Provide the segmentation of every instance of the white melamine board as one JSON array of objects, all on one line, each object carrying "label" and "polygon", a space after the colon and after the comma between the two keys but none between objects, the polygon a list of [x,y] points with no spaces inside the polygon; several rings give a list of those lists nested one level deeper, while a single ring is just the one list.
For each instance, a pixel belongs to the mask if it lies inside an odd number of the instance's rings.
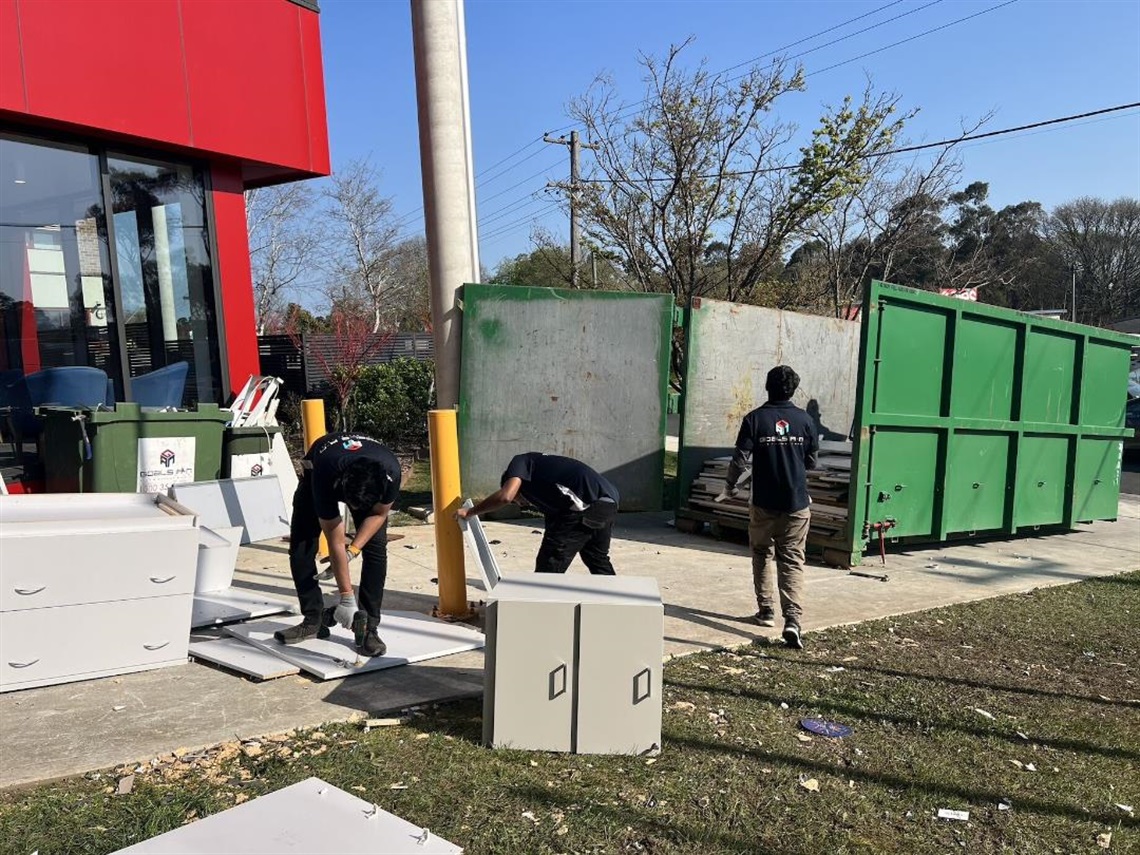
[{"label": "white melamine board", "polygon": [[[498,564],[478,517],[470,517],[467,519],[458,521],[467,546],[475,557],[486,591],[490,592],[502,577]],[[464,502],[463,507],[468,508],[473,507],[473,502],[469,499]]]},{"label": "white melamine board", "polygon": [[219,591],[195,593],[191,623],[192,628],[199,628],[279,614],[292,611],[295,605],[291,602],[269,598],[243,590],[230,588]]},{"label": "white melamine board", "polygon": [[268,680],[299,673],[299,668],[275,655],[266,652],[238,638],[228,637],[207,641],[190,643],[189,655],[195,659],[207,661],[252,677],[258,680]]},{"label": "white melamine board", "polygon": [[232,526],[242,526],[245,530],[242,543],[258,542],[284,536],[289,532],[289,515],[284,504],[278,481],[275,476],[197,482],[171,486],[171,496],[198,514],[200,524],[214,529]]},{"label": "white melamine board", "polygon": [[[102,493],[59,493],[55,494],[29,494],[9,495],[0,501],[0,521],[15,534],[17,524],[40,524],[49,526],[54,523],[72,524],[77,522],[116,523],[149,528],[174,528],[193,527],[196,523],[194,513],[163,496],[148,494]],[[25,529],[21,525],[18,530],[22,533]]]},{"label": "white melamine board", "polygon": [[243,529],[239,526],[212,529],[202,525],[199,529],[199,543],[194,593],[202,593],[214,591],[223,591],[229,588],[232,582],[238,552],[240,548]]},{"label": "white melamine board", "polygon": [[212,855],[224,852],[233,855],[278,855],[282,853],[303,853],[307,855],[461,855],[463,849],[431,834],[421,843],[425,830],[314,777],[119,851],[116,855]]},{"label": "white melamine board", "polygon": [[226,632],[294,664],[323,680],[340,678],[482,648],[484,644],[484,635],[469,626],[449,623],[416,612],[400,611],[383,611],[378,633],[388,647],[385,656],[369,658],[357,655],[352,632],[339,626],[332,627],[330,637],[324,640],[313,639],[296,645],[284,645],[273,639],[273,632],[296,625],[297,619],[273,619],[228,626]]},{"label": "white melamine board", "polygon": [[298,486],[299,481],[283,436],[279,433],[273,435],[270,455],[272,463],[272,473],[278,480],[283,502],[286,508],[291,508],[293,496]]},{"label": "white melamine board", "polygon": [[656,579],[649,577],[538,573],[505,577],[501,580],[490,594],[492,600],[504,599],[582,603],[596,602],[634,605],[639,604],[659,604],[661,599]]}]

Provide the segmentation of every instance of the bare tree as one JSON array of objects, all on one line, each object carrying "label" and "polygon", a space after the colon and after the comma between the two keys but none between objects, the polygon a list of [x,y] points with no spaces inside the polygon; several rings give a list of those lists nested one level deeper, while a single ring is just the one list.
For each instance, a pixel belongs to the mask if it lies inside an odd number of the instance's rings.
[{"label": "bare tree", "polygon": [[869,83],[857,104],[849,97],[838,108],[826,110],[809,143],[796,150],[792,145],[795,128],[772,118],[773,107],[782,94],[805,89],[803,70],[778,59],[767,66],[753,66],[737,77],[711,73],[702,61],[693,72],[682,68],[681,56],[689,42],[671,48],[663,60],[642,56],[646,83],[645,99],[632,107],[620,101],[612,81],[602,77],[569,108],[598,145],[595,166],[580,194],[587,234],[601,246],[618,254],[628,275],[644,290],[671,292],[681,302],[695,296],[716,294],[732,300],[753,299],[760,285],[781,266],[788,241],[810,221],[865,184],[869,177],[867,159],[889,149],[910,113],[897,116],[899,97],[875,92]]},{"label": "bare tree", "polygon": [[373,333],[377,333],[386,325],[394,324],[405,285],[393,276],[393,255],[397,244],[399,230],[393,215],[392,199],[382,195],[379,188],[380,175],[373,165],[366,159],[351,161],[333,175],[323,194],[331,279],[329,298],[336,305],[364,305],[370,315]]},{"label": "bare tree", "polygon": [[307,183],[291,183],[247,191],[245,197],[255,304],[257,334],[264,334],[266,326],[273,314],[283,309],[285,300],[306,275],[313,273],[314,253],[320,243],[311,219],[315,196]]},{"label": "bare tree", "polygon": [[1121,198],[1111,202],[1089,197],[1083,197],[1057,207],[1048,221],[1048,234],[1076,282],[1077,299],[1074,318],[1084,323],[1105,324],[1140,312],[1140,199]]},{"label": "bare tree", "polygon": [[393,249],[391,267],[395,289],[401,296],[396,321],[397,329],[414,332],[430,328],[430,270],[426,238],[417,236],[399,242]]}]

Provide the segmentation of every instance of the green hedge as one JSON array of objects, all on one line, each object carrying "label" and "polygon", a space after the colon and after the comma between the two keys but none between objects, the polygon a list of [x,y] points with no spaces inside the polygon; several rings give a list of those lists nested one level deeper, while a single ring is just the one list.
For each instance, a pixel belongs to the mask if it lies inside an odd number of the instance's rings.
[{"label": "green hedge", "polygon": [[372,437],[392,447],[415,448],[425,446],[427,442],[427,413],[434,405],[434,363],[400,358],[390,362],[366,367],[354,391],[351,411],[352,429]]}]

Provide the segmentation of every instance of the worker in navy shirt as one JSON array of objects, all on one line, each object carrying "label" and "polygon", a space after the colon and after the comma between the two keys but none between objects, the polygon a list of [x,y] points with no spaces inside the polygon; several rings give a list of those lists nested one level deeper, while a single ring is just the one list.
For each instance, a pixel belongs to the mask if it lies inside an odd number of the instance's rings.
[{"label": "worker in navy shirt", "polygon": [[815,423],[809,415],[790,401],[801,380],[792,368],[782,365],[771,369],[766,378],[767,402],[744,416],[727,474],[725,490],[716,499],[722,501],[733,492],[751,457],[752,478],[749,533],[755,592],[759,609],[753,620],[769,627],[775,624],[774,596],[777,580],[782,614],[785,622],[783,637],[788,646],[801,650],[802,590],[806,543],[810,522],[810,499],[805,471],[815,467],[819,444]]},{"label": "worker in navy shirt", "polygon": [[618,510],[619,494],[613,484],[586,464],[572,458],[529,451],[513,457],[501,478],[501,488],[469,509],[460,509],[456,516],[462,519],[487,513],[521,498],[544,514],[545,526],[544,536],[536,560],[536,572],[564,573],[576,555],[580,556],[592,575],[615,575],[609,555],[613,523]]},{"label": "worker in navy shirt", "polygon": [[[387,568],[387,522],[401,485],[401,468],[395,455],[378,441],[360,434],[337,432],[319,438],[302,460],[302,476],[294,496],[290,532],[290,566],[302,613],[302,623],[274,635],[283,644],[296,644],[312,638],[327,638],[333,621],[353,631],[358,651],[365,656],[382,656],[387,650],[378,633]],[[321,533],[327,538],[330,566],[340,594],[335,603],[325,608],[317,576],[316,557]],[[355,536],[348,542],[338,503],[348,506],[355,525]],[[360,556],[359,606],[351,583],[350,564]]]}]

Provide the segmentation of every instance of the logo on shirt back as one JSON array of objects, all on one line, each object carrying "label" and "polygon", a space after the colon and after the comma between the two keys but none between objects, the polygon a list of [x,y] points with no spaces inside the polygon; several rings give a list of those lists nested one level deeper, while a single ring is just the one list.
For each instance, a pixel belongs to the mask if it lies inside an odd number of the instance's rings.
[{"label": "logo on shirt back", "polygon": [[347,451],[354,452],[359,450],[364,446],[359,440],[351,439],[344,439],[341,446]]},{"label": "logo on shirt back", "polygon": [[775,424],[775,430],[778,436],[786,436],[788,433],[790,425],[787,421],[780,419]]}]

